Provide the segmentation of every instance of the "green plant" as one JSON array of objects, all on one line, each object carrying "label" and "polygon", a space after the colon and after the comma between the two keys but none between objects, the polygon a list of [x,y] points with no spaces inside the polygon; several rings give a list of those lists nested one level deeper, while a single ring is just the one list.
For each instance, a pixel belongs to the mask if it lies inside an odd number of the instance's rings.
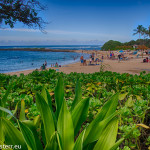
[{"label": "green plant", "polygon": [[[15,145],[21,145],[23,149],[42,150],[42,149],[49,150],[59,149],[66,150],[79,150],[84,149],[88,150],[92,149],[97,150],[101,149],[104,150],[115,150],[124,139],[125,137],[121,139],[115,143],[117,135],[118,127],[118,123],[117,114],[116,110],[118,102],[118,96],[117,92],[109,101],[107,101],[96,116],[94,120],[87,126],[83,129],[82,125],[86,118],[88,112],[89,104],[89,98],[81,99],[81,91],[79,82],[76,83],[78,88],[76,91],[75,101],[69,111],[66,104],[64,97],[63,80],[60,76],[55,91],[55,101],[56,107],[55,109],[52,107],[51,98],[47,90],[43,89],[41,94],[37,93],[36,96],[36,104],[40,113],[41,118],[39,122],[39,115],[33,120],[26,120],[24,110],[25,112],[25,104],[23,100],[21,103],[21,107],[20,116],[18,120],[8,109],[0,106],[0,112],[4,114],[8,113],[9,115],[13,116],[16,126],[11,121],[7,119],[1,114],[0,120],[3,136],[0,133],[1,142],[8,145],[12,144]],[[40,129],[40,132],[42,143],[38,137],[37,129]],[[5,102],[3,98],[1,101],[3,105]],[[8,95],[9,91],[5,94]]]},{"label": "green plant", "polygon": [[[8,85],[12,82],[11,89],[7,98],[5,101],[5,108],[9,109],[18,119],[21,108],[20,104],[23,99],[26,105],[25,115],[27,119],[32,120],[40,114],[37,108],[36,101],[35,97],[36,93],[41,93],[44,86],[51,95],[52,106],[54,113],[56,109],[55,96],[56,93],[54,94],[58,76],[63,76],[64,84],[64,95],[69,111],[71,112],[72,105],[75,99],[75,95],[80,95],[82,100],[89,96],[89,103],[90,103],[88,111],[87,119],[82,125],[81,129],[83,129],[92,122],[96,115],[100,110],[103,104],[109,100],[109,98],[117,92],[119,93],[119,105],[117,106],[117,110],[121,111],[118,118],[119,120],[119,133],[117,137],[118,139],[126,135],[126,132],[130,130],[135,124],[141,123],[149,125],[149,116],[150,92],[150,74],[146,74],[142,72],[140,75],[121,74],[113,72],[108,71],[104,72],[97,72],[92,74],[76,73],[64,74],[51,69],[44,71],[35,71],[30,74],[26,76],[22,74],[18,77],[4,74],[0,74],[0,99],[4,97],[9,86]],[[142,129],[138,129],[140,132],[140,136],[134,132],[136,134],[130,134],[126,139],[121,145],[120,148],[127,146],[131,148],[136,150],[147,149],[149,145],[146,145],[148,136],[148,132]],[[43,131],[43,123],[37,128],[38,132],[39,138],[43,137],[41,131]],[[81,85],[75,88],[76,78],[80,81]],[[15,126],[17,125],[15,120],[11,120]],[[77,90],[81,92],[77,94]]]}]

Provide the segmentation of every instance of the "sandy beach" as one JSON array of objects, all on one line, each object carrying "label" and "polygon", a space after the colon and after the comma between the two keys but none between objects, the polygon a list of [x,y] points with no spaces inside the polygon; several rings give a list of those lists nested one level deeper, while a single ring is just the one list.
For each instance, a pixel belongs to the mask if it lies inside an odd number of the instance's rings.
[{"label": "sandy beach", "polygon": [[[81,66],[81,63],[79,62],[62,66],[62,67],[57,68],[53,67],[50,69],[54,69],[60,72],[63,72],[68,74],[72,72],[83,73],[90,73],[99,72],[100,70],[100,66],[103,65],[104,72],[105,71],[110,71],[114,72],[123,73],[135,74],[139,75],[141,71],[146,71],[148,74],[150,71],[150,63],[143,63],[143,60],[145,56],[142,59],[142,56],[139,56],[139,58],[136,58],[136,55],[129,55],[129,53],[125,53],[125,54],[128,58],[128,60],[123,60],[119,62],[118,62],[117,58],[115,60],[109,59],[107,57],[108,52],[104,51],[106,52],[99,51],[101,52],[89,51],[85,51],[83,52],[92,54],[91,53],[95,52],[95,57],[100,58],[101,58],[102,54],[104,57],[103,63],[98,64],[100,65],[95,65],[94,61],[92,64],[94,65],[88,65],[89,64],[89,60],[87,60],[87,64],[86,66]],[[30,73],[35,70],[23,70],[25,71],[10,72],[5,74],[13,75],[17,75],[18,76],[22,73],[26,75]],[[117,56],[117,52],[115,52],[113,53]],[[82,53],[83,51],[79,51],[77,52]],[[46,68],[49,69],[51,68]]]}]

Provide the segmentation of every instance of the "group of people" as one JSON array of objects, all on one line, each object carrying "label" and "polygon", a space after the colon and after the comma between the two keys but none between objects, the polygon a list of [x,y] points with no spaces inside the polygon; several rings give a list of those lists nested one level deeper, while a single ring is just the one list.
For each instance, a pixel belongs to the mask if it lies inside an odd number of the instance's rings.
[{"label": "group of people", "polygon": [[111,59],[115,57],[114,53],[112,52],[110,52],[110,57],[109,58]]},{"label": "group of people", "polygon": [[[98,65],[98,62],[103,62],[104,57],[102,54],[101,58],[96,57],[95,59],[95,53],[92,53],[90,56],[89,65],[94,65],[91,63],[95,63],[93,64]],[[86,61],[87,60],[83,58],[83,56],[80,57],[81,65],[83,66],[87,65]]]},{"label": "group of people", "polygon": [[86,66],[84,65],[88,65],[86,63],[86,59],[84,59],[83,55],[80,57],[81,65]]},{"label": "group of people", "polygon": [[51,67],[61,67],[61,65],[58,65],[57,61],[55,64],[51,64]]},{"label": "group of people", "polygon": [[43,70],[45,70],[47,66],[47,61],[45,61],[45,62],[41,67],[40,69]]},{"label": "group of people", "polygon": [[[119,63],[121,59],[125,59],[124,54],[123,53],[119,53],[118,55],[117,53],[118,61]],[[110,59],[115,59],[115,55],[114,52],[110,52],[109,56],[107,53],[107,58]]]},{"label": "group of people", "polygon": [[149,62],[149,58],[147,56],[144,60],[143,58],[143,63],[148,63]]},{"label": "group of people", "polygon": [[[45,70],[47,66],[47,61],[45,61],[45,62],[40,68],[41,70]],[[51,67],[61,67],[61,65],[58,65],[57,61],[55,64],[51,64]]]}]

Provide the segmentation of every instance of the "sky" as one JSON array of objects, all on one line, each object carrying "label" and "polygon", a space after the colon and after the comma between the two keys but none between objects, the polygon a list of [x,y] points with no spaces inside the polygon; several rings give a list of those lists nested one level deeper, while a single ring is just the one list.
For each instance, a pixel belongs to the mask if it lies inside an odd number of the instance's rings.
[{"label": "sky", "polygon": [[48,23],[45,27],[46,34],[41,32],[37,29],[30,29],[26,26],[21,23],[17,22],[12,30],[7,26],[2,26],[5,28],[0,28],[0,46],[23,45],[94,45],[101,45],[110,40],[116,40],[122,42],[126,42],[132,40],[136,40],[139,36],[133,36],[133,29],[136,29],[138,25],[142,25],[147,28],[150,24],[150,12],[149,14],[150,6],[150,0],[38,0],[47,7],[45,11],[41,12],[39,15]]}]

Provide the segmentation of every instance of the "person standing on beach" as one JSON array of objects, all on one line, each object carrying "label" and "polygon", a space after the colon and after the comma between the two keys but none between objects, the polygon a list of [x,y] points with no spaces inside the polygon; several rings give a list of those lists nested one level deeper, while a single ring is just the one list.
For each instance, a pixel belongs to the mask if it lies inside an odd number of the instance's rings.
[{"label": "person standing on beach", "polygon": [[94,55],[96,54],[92,53],[92,62],[94,62]]},{"label": "person standing on beach", "polygon": [[103,63],[104,56],[102,54],[102,61]]},{"label": "person standing on beach", "polygon": [[112,57],[112,53],[110,51],[110,60]]},{"label": "person standing on beach", "polygon": [[119,54],[118,57],[118,62],[120,62],[121,54]]},{"label": "person standing on beach", "polygon": [[81,65],[83,65],[84,60],[83,56],[80,57]]}]

